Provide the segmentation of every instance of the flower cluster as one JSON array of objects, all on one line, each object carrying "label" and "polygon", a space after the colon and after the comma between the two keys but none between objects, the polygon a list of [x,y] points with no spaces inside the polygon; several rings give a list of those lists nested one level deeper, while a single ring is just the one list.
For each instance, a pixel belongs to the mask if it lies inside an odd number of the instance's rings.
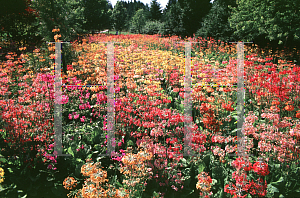
[{"label": "flower cluster", "polygon": [[152,169],[147,166],[147,161],[151,160],[153,155],[148,150],[144,148],[142,151],[142,149],[136,154],[134,154],[128,151],[127,152],[122,158],[122,161],[123,165],[121,165],[120,172],[124,174],[125,178],[124,177],[123,184],[124,184],[130,189],[135,189],[133,193],[137,191],[137,190],[144,191],[147,184],[146,180],[147,181],[153,173],[152,174]]},{"label": "flower cluster", "polygon": [[247,180],[247,176],[246,171],[248,172],[252,170],[260,176],[265,176],[269,174],[270,173],[268,167],[268,165],[264,162],[263,162],[261,158],[252,165],[250,161],[247,158],[246,162],[243,157],[239,157],[231,163],[237,169],[234,173],[233,171],[232,178],[236,181],[236,185],[231,183],[225,185],[224,190],[225,192],[229,193],[238,197],[246,197],[248,192],[249,193],[253,195],[264,196],[265,196],[266,192],[267,183],[263,184],[262,183],[262,178],[258,178],[258,183],[254,182],[253,179],[251,181]]},{"label": "flower cluster", "polygon": [[212,192],[209,190],[211,190],[211,186],[212,180],[210,176],[207,175],[209,174],[205,172],[201,172],[197,177],[198,177],[198,181],[196,185],[196,187],[199,191],[200,189],[200,195],[205,197],[206,198],[210,196],[208,195],[212,195]]},{"label": "flower cluster", "polygon": [[77,181],[72,177],[68,177],[64,179],[66,180],[63,181],[63,185],[65,189],[70,190],[73,188],[77,185]]},{"label": "flower cluster", "polygon": [[4,171],[0,166],[0,182],[1,184],[4,180]]},{"label": "flower cluster", "polygon": [[[107,176],[107,171],[103,170],[100,166],[102,166],[100,162],[95,163],[93,162],[89,159],[87,159],[85,164],[81,167],[81,173],[88,178],[86,178],[83,185],[81,189],[73,191],[68,194],[68,197],[74,196],[74,198],[108,198],[106,197],[115,198],[128,198],[129,194],[128,190],[121,188],[117,189],[108,184],[104,185],[108,181]],[[65,189],[71,190],[72,188],[76,186],[77,182],[73,177],[68,177],[64,180],[63,184]]]}]

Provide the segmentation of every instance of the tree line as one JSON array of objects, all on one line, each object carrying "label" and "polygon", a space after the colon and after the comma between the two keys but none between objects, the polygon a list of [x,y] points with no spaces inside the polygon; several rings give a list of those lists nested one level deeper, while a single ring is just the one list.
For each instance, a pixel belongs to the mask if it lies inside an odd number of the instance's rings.
[{"label": "tree line", "polygon": [[0,35],[3,40],[12,40],[24,43],[31,43],[35,41],[53,41],[53,36],[52,29],[58,27],[62,36],[61,40],[70,40],[75,38],[79,35],[107,29],[113,29],[117,31],[129,31],[133,33],[156,34],[160,34],[163,36],[175,35],[183,37],[211,37],[216,40],[229,41],[252,41],[263,46],[268,43],[274,46],[285,46],[289,47],[300,46],[300,1],[290,0],[214,0],[212,4],[209,0],[169,0],[167,6],[163,10],[158,0],[152,0],[149,6],[137,0],[118,1],[114,7],[112,5],[109,0],[1,0],[0,13]]}]

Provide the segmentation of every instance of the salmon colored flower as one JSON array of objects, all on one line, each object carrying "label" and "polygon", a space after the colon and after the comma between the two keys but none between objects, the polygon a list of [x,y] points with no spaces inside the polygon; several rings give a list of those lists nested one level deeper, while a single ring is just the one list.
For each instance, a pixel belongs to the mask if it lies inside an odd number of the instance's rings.
[{"label": "salmon colored flower", "polygon": [[68,177],[64,179],[66,180],[63,181],[63,185],[65,189],[70,190],[77,185],[77,181],[72,177]]},{"label": "salmon colored flower", "polygon": [[292,105],[287,105],[287,107],[286,105],[284,109],[287,111],[293,111],[294,110],[294,106]]},{"label": "salmon colored flower", "polygon": [[298,111],[297,112],[295,116],[296,118],[300,118],[300,110]]}]

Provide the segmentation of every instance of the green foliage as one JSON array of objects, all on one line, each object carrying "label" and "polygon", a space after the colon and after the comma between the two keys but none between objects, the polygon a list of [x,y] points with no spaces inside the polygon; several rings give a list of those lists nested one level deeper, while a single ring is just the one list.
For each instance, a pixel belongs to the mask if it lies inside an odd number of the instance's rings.
[{"label": "green foliage", "polygon": [[126,19],[127,15],[126,13],[126,9],[120,1],[118,1],[115,6],[112,12],[111,18],[113,22],[114,27],[116,31],[120,31],[123,30],[126,24]]},{"label": "green foliage", "polygon": [[144,26],[143,31],[144,34],[149,34],[151,35],[160,33],[160,31],[163,27],[163,23],[162,23],[158,21],[147,21]]},{"label": "green foliage", "polygon": [[131,32],[138,33],[142,33],[143,28],[146,23],[146,21],[145,14],[143,9],[139,9],[136,13],[132,19],[131,24]]},{"label": "green foliage", "polygon": [[96,30],[102,30],[106,28],[110,28],[110,12],[108,12],[109,8],[107,0],[97,0],[99,1],[91,0],[85,0],[83,1],[84,11],[84,17],[86,21],[86,23],[84,25],[84,29],[89,30],[87,31]]},{"label": "green foliage", "polygon": [[208,14],[212,6],[212,5],[209,0],[201,0],[203,1],[195,0],[178,0],[179,4],[182,9],[182,16],[183,26],[186,31],[181,35],[182,37],[189,36],[187,37],[193,36],[196,32],[201,26],[201,22],[202,22],[204,17]]},{"label": "green foliage", "polygon": [[38,39],[35,34],[37,27],[33,24],[36,20],[35,11],[30,8],[28,3],[24,0],[12,0],[8,1],[4,0],[1,0],[0,13],[0,35],[6,42],[10,42],[15,41],[22,45],[31,44],[35,43],[36,40],[40,40]]},{"label": "green foliage", "polygon": [[202,27],[196,32],[196,36],[199,37],[207,38],[208,37],[212,37],[216,40],[228,41],[233,39],[232,35],[234,31],[233,30],[230,26],[229,21],[228,23],[228,18],[230,15],[230,11],[227,4],[223,1],[225,0],[215,0],[211,9],[209,13],[205,18],[204,16],[204,20],[202,23]]},{"label": "green foliage", "polygon": [[159,21],[161,19],[162,15],[160,3],[157,2],[157,0],[152,0],[150,6],[151,20],[155,20]]},{"label": "green foliage", "polygon": [[37,0],[32,3],[33,8],[37,10],[39,15],[38,22],[39,27],[37,33],[43,37],[45,41],[53,41],[53,35],[52,30],[56,27],[60,29],[61,39],[59,40],[67,41],[84,32],[83,27],[85,22],[84,15],[84,7],[80,1],[72,0]]},{"label": "green foliage", "polygon": [[183,12],[178,2],[171,5],[169,10],[166,13],[165,20],[165,24],[161,31],[163,35],[178,35],[176,36],[182,35],[185,31],[183,24],[182,13]]},{"label": "green foliage", "polygon": [[257,0],[242,0],[237,2],[237,7],[232,9],[232,14],[230,18],[229,17],[230,26],[235,29],[234,35],[238,36],[243,40],[249,40],[259,41],[263,40],[274,41],[274,44],[285,45],[293,44],[295,42],[299,43],[300,29],[300,17],[299,13],[300,9],[300,1],[284,0],[265,0],[261,1]]}]

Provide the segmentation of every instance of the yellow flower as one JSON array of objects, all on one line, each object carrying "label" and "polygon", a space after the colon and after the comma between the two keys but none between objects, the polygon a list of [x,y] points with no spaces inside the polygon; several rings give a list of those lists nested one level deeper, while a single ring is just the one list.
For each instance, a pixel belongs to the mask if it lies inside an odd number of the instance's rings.
[{"label": "yellow flower", "polygon": [[0,169],[0,176],[3,177],[4,175],[4,171],[1,167]]},{"label": "yellow flower", "polygon": [[0,166],[0,182],[1,184],[4,180],[4,171]]}]

